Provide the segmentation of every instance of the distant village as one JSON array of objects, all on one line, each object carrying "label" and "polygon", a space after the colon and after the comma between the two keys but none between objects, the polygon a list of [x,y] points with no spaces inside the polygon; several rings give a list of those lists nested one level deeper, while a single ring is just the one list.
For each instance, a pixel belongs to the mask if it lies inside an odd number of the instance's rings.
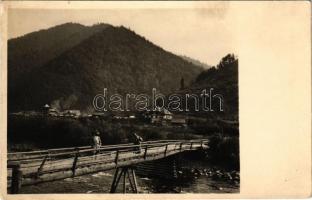
[{"label": "distant village", "polygon": [[138,121],[160,126],[169,126],[169,125],[186,127],[188,123],[188,116],[180,114],[175,114],[171,112],[164,108],[153,111],[130,112],[114,113],[106,112],[102,112],[86,113],[76,109],[69,109],[61,111],[47,104],[45,104],[40,110],[36,111],[22,111],[9,114],[15,116],[31,117],[36,116],[40,117],[57,118],[65,118],[80,119],[82,118],[99,119],[117,121],[128,121],[126,122],[134,121]]}]

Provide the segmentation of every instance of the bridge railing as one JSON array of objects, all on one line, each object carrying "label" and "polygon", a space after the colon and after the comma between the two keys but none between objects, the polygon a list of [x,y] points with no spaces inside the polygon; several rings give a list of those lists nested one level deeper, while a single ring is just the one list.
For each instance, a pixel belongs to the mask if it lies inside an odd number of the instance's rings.
[{"label": "bridge railing", "polygon": [[[78,151],[81,153],[90,153],[94,151],[94,147],[93,149],[92,146],[84,146],[80,147],[73,147],[65,148],[51,149],[35,151],[24,152],[20,152],[8,153],[8,161],[23,161],[25,162],[30,161],[34,161],[37,159],[43,159],[43,158],[48,156],[50,158],[60,156],[71,156],[77,152]],[[155,146],[159,146],[163,145],[167,143],[179,143],[184,142],[182,143],[201,141],[199,140],[190,140],[185,141],[177,140],[157,140],[155,141],[150,141],[142,142],[141,145],[143,147],[148,146],[150,147]],[[124,144],[112,145],[107,145],[103,146],[100,148],[98,148],[98,152],[110,151],[118,149],[132,149],[138,146],[132,143],[128,143]]]},{"label": "bridge railing", "polygon": [[[58,148],[43,150],[30,151],[18,152],[10,152],[6,155],[8,155],[8,159],[13,161],[14,160],[18,160],[26,158],[38,157],[40,156],[44,157],[44,156],[53,154],[70,152],[75,151],[78,149],[81,150],[91,149],[93,147],[91,146],[81,146],[79,147],[74,147],[62,148]],[[142,142],[142,146],[144,144],[150,144],[164,142],[175,142],[180,140],[156,140],[154,141],[148,141]],[[105,145],[105,148],[109,149],[110,148],[127,146],[134,145],[133,143],[127,143],[125,144],[109,145]]]}]

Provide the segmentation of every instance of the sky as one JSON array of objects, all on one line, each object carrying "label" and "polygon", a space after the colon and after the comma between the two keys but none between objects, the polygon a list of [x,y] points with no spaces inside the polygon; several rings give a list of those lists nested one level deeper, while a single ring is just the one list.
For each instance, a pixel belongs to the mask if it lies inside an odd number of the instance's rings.
[{"label": "sky", "polygon": [[8,38],[15,38],[31,32],[49,28],[63,23],[72,22],[88,25],[99,23],[107,23],[116,26],[122,25],[133,30],[147,39],[166,50],[178,55],[185,55],[210,65],[216,65],[222,57],[229,53],[235,53],[234,39],[231,33],[230,19],[227,13],[227,6],[215,8],[189,8],[177,9],[173,8],[141,9],[55,9],[10,9],[8,13]]}]

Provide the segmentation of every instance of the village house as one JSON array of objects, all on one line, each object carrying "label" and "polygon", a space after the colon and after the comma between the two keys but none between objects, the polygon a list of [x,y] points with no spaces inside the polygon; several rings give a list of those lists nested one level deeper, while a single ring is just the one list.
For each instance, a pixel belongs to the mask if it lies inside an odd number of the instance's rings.
[{"label": "village house", "polygon": [[183,115],[173,115],[171,122],[171,125],[178,126],[187,126],[187,117]]},{"label": "village house", "polygon": [[46,103],[43,107],[43,115],[46,115],[55,117],[59,115],[59,113],[56,109],[51,107],[47,104]]},{"label": "village house", "polygon": [[172,119],[172,113],[166,109],[164,107],[163,109],[159,109],[156,111],[152,111],[148,112],[147,116],[150,120],[151,125],[152,124],[159,125],[169,125]]},{"label": "village house", "polygon": [[80,110],[69,110],[59,111],[55,108],[52,107],[47,104],[45,104],[42,109],[42,114],[46,116],[61,117],[65,117],[78,118],[82,115],[81,114]]},{"label": "village house", "polygon": [[92,119],[106,119],[106,120],[112,117],[112,114],[108,112],[95,112],[90,115],[88,116]]},{"label": "village house", "polygon": [[66,110],[62,112],[65,117],[69,117],[78,118],[82,115],[81,114],[80,110]]}]

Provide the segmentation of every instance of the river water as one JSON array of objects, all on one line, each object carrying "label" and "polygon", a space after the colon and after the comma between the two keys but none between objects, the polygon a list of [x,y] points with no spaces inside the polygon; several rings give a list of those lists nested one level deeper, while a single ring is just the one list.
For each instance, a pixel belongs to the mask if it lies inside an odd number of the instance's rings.
[{"label": "river water", "polygon": [[[206,163],[192,161],[192,168],[188,167],[188,171],[194,171],[195,167],[198,173],[188,173],[183,179],[175,180],[166,180],[155,177],[147,177],[137,176],[138,187],[139,193],[239,193],[239,171],[232,171],[224,170],[220,167],[216,166],[211,166]],[[95,174],[91,174],[72,178],[29,186],[22,187],[21,192],[25,194],[48,193],[109,193],[111,184],[113,179],[114,171],[110,171],[100,172]],[[122,193],[122,180],[117,189],[117,193]],[[127,192],[131,193],[131,187],[127,180],[126,184]]]},{"label": "river water", "polygon": [[[239,186],[236,184],[231,184],[225,181],[217,181],[205,176],[201,176],[187,182],[165,181],[159,179],[143,177],[137,177],[139,189],[139,193],[235,193],[239,192]],[[113,172],[111,171],[109,172],[100,172],[96,174],[83,176],[57,181],[30,186],[26,186],[21,188],[21,193],[27,194],[46,193],[109,193],[110,187],[113,177]],[[117,193],[122,193],[122,185],[121,183],[117,189]],[[130,185],[126,183],[127,188],[130,194]]]}]

